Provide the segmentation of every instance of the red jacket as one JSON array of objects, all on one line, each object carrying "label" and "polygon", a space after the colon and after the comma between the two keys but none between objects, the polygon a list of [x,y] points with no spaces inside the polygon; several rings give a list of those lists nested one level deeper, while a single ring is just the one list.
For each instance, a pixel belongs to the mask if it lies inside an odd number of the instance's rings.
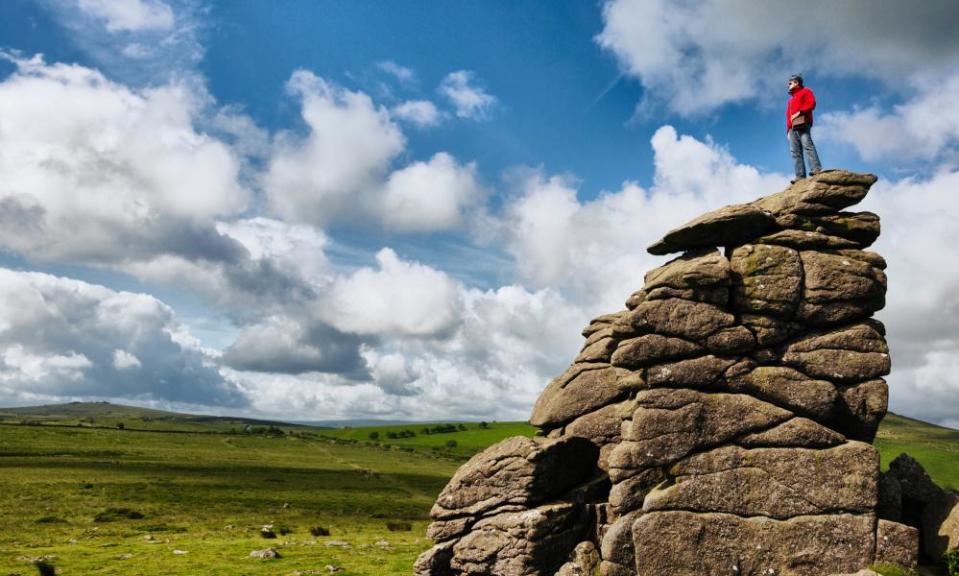
[{"label": "red jacket", "polygon": [[813,121],[813,114],[816,104],[814,95],[811,89],[804,87],[800,87],[792,93],[787,105],[786,116],[786,120],[787,132],[792,126],[792,115],[798,111],[803,113],[806,117],[808,125],[812,127]]}]

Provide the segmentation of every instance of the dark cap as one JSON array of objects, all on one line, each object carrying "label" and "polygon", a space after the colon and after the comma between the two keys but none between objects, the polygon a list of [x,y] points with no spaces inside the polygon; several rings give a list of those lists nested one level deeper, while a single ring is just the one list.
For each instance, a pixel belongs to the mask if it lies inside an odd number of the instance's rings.
[{"label": "dark cap", "polygon": [[800,86],[803,86],[804,84],[802,76],[798,74],[794,74],[788,78],[790,82],[795,80]]}]

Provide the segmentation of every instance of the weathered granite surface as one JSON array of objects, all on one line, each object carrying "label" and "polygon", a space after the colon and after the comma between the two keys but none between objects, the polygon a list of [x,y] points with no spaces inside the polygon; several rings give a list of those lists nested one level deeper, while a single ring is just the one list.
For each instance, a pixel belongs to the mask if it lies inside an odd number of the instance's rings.
[{"label": "weathered granite surface", "polygon": [[417,575],[564,575],[599,573],[607,576],[718,575],[809,575],[854,573],[877,561],[915,566],[919,547],[917,526],[902,524],[903,509],[920,501],[924,508],[910,513],[939,539],[922,544],[936,551],[955,544],[956,497],[938,489],[904,459],[881,478],[877,451],[870,444],[887,407],[888,391],[883,377],[892,369],[883,326],[871,316],[885,305],[886,277],[883,257],[865,250],[880,235],[877,215],[843,211],[863,199],[876,177],[834,169],[798,182],[783,191],[748,203],[715,210],[673,230],[648,249],[653,255],[682,254],[645,275],[645,286],[628,296],[625,309],[596,318],[582,332],[587,341],[569,369],[546,386],[529,421],[542,430],[542,438],[509,438],[474,457],[461,468],[436,500],[429,535],[437,544],[416,562]]}]

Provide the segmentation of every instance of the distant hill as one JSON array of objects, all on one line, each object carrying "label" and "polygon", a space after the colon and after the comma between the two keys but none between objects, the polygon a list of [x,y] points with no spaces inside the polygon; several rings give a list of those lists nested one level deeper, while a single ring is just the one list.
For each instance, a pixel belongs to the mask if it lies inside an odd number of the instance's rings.
[{"label": "distant hill", "polygon": [[235,428],[240,430],[247,426],[258,427],[275,426],[285,428],[295,428],[301,425],[284,422],[229,416],[198,415],[174,412],[102,402],[70,402],[72,403],[10,408],[0,408],[0,424],[25,424],[100,427],[117,427],[122,423],[124,428],[144,430],[167,431],[212,432],[228,431]]}]

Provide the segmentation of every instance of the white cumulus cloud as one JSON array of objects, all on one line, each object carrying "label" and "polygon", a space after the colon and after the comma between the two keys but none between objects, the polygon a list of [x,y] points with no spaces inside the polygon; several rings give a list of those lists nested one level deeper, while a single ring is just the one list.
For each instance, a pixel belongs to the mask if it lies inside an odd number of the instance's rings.
[{"label": "white cumulus cloud", "polygon": [[959,170],[941,170],[925,178],[893,181],[879,180],[861,206],[880,215],[883,229],[875,248],[888,262],[887,307],[877,316],[886,323],[893,367],[890,377],[890,408],[894,411],[936,422],[947,423],[959,413],[959,372],[954,371],[955,358],[959,356],[959,267],[955,266],[952,247],[959,245],[959,200],[955,193],[959,186]]},{"label": "white cumulus cloud", "polygon": [[423,264],[401,260],[393,250],[385,248],[376,255],[377,268],[361,268],[347,276],[337,278],[323,304],[323,314],[338,330],[359,334],[400,334],[408,336],[427,336],[439,334],[452,328],[459,319],[459,289],[456,282],[443,273]]},{"label": "white cumulus cloud", "polygon": [[392,116],[418,127],[431,127],[439,124],[440,118],[440,114],[436,106],[431,102],[427,100],[411,100],[400,103],[391,109]]},{"label": "white cumulus cloud", "polygon": [[485,201],[485,192],[477,181],[476,164],[461,165],[448,153],[437,153],[427,162],[416,162],[392,173],[384,186],[381,206],[384,222],[391,228],[405,232],[423,232],[457,228],[463,223],[465,212]]},{"label": "white cumulus cloud", "polygon": [[474,72],[466,70],[459,70],[449,74],[444,78],[439,87],[439,92],[454,105],[456,117],[467,119],[480,120],[487,118],[492,109],[497,104],[497,99],[475,83],[477,79]]},{"label": "white cumulus cloud", "polygon": [[413,81],[415,77],[415,74],[412,68],[403,66],[391,60],[377,62],[377,67],[384,72],[392,76],[401,82],[407,83]]},{"label": "white cumulus cloud", "polygon": [[366,209],[364,196],[377,187],[387,171],[390,161],[405,148],[405,137],[391,119],[387,110],[374,104],[370,97],[361,92],[353,92],[332,84],[308,71],[298,69],[288,82],[288,90],[301,100],[301,114],[309,129],[307,136],[284,133],[279,136],[263,184],[274,212],[288,220],[324,225],[334,216]]},{"label": "white cumulus cloud", "polygon": [[919,11],[909,4],[890,0],[799,3],[777,0],[757,3],[746,0],[697,0],[679,3],[662,0],[609,0],[603,4],[603,30],[595,37],[600,46],[614,54],[626,74],[642,81],[648,102],[666,105],[670,110],[685,115],[706,113],[728,103],[754,98],[782,97],[787,76],[795,72],[812,72],[821,76],[855,76],[880,79],[896,90],[911,79],[928,78],[954,67],[959,50],[959,37],[954,32],[959,22],[959,13],[951,0],[929,0]]},{"label": "white cumulus cloud", "polygon": [[80,396],[88,397],[160,400],[196,404],[244,406],[247,398],[240,389],[224,380],[211,360],[182,336],[182,329],[169,306],[148,295],[114,291],[104,287],[62,277],[0,268],[0,398],[7,402],[51,402]]},{"label": "white cumulus cloud", "polygon": [[925,82],[918,88],[917,94],[886,112],[877,105],[851,111],[833,112],[824,114],[820,123],[825,137],[852,145],[866,161],[895,161],[897,166],[916,159],[933,160],[944,153],[955,155],[955,149],[959,141],[959,101],[955,98],[959,90],[959,72]]},{"label": "white cumulus cloud", "polygon": [[330,276],[329,266],[325,251],[330,241],[322,230],[312,226],[299,224],[292,224],[279,220],[263,217],[255,217],[225,222],[218,222],[216,226],[219,232],[239,242],[248,252],[250,258],[256,261],[269,261],[290,275],[300,277],[312,284],[320,285],[326,283]]},{"label": "white cumulus cloud", "polygon": [[223,251],[211,229],[214,218],[244,211],[250,194],[238,181],[240,162],[229,146],[195,128],[202,105],[189,83],[137,90],[110,81],[98,72],[78,65],[46,64],[37,56],[29,60],[16,60],[17,71],[0,83],[0,174],[0,245],[31,258],[75,262],[118,262],[141,259],[164,253],[190,253],[205,249]]},{"label": "white cumulus cloud", "polygon": [[678,135],[673,127],[665,126],[656,131],[651,140],[656,170],[653,187],[648,190],[628,181],[617,191],[605,192],[590,201],[579,201],[575,182],[568,178],[532,173],[522,180],[519,194],[507,204],[503,221],[503,234],[509,251],[513,254],[520,277],[532,286],[555,287],[594,314],[617,310],[631,292],[641,287],[644,273],[664,260],[646,254],[645,248],[660,238],[666,231],[706,211],[776,191],[788,184],[786,176],[776,174],[764,175],[752,167],[738,163],[726,150],[712,143]]},{"label": "white cumulus cloud", "polygon": [[169,5],[159,0],[77,0],[80,9],[92,15],[105,21],[107,30],[112,31],[168,30],[174,26],[174,13]]},{"label": "white cumulus cloud", "polygon": [[113,357],[113,364],[115,369],[120,370],[140,367],[142,364],[138,358],[134,355],[125,350],[119,349],[115,349]]}]

